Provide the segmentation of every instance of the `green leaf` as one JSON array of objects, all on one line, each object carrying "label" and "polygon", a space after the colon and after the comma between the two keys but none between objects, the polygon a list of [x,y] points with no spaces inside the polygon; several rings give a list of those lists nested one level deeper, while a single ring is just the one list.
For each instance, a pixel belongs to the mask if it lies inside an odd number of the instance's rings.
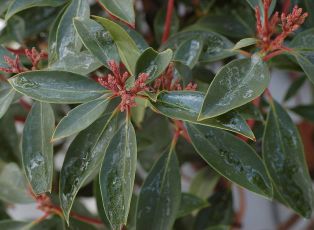
[{"label": "green leaf", "polygon": [[96,177],[93,183],[93,194],[96,200],[96,203],[98,214],[101,219],[105,225],[107,227],[111,226],[110,225],[109,221],[106,215],[103,205],[101,194],[100,188],[99,177]]},{"label": "green leaf", "polygon": [[174,58],[175,61],[178,61],[189,67],[191,69],[196,65],[200,56],[204,46],[203,41],[200,37],[198,38],[189,39],[183,42],[176,50]]},{"label": "green leaf", "polygon": [[135,69],[136,63],[138,59],[140,56],[140,52],[134,41],[124,29],[119,25],[105,18],[94,16],[95,20],[97,21],[107,29],[111,35],[118,49],[118,50],[121,60],[125,65],[127,69],[132,75],[135,73]]},{"label": "green leaf", "polygon": [[168,92],[164,91],[159,94],[156,102],[151,102],[151,105],[157,110],[164,115],[174,119],[181,120],[212,127],[223,129],[234,132],[238,133],[247,137],[254,140],[255,138],[253,133],[241,116],[234,112],[230,112],[221,116],[200,121],[196,121],[201,108],[201,106],[204,100],[204,94],[200,92],[192,91],[176,91]]},{"label": "green leaf", "polygon": [[100,179],[100,185],[104,209],[111,225],[114,230],[120,230],[122,225],[126,225],[129,212],[135,176],[137,156],[137,147],[135,131],[131,122],[127,120],[124,125],[121,126],[110,142],[106,150],[104,160],[102,164],[99,177]]},{"label": "green leaf", "polygon": [[197,173],[191,182],[189,193],[201,198],[206,199],[212,194],[220,178],[220,175],[216,173],[208,167],[205,167],[197,172]]},{"label": "green leaf", "polygon": [[266,170],[260,157],[256,153],[253,148],[246,143],[242,141],[235,136],[223,131],[213,128],[186,123],[187,129],[192,141],[193,146],[203,159],[214,169],[219,173],[231,181],[255,193],[268,197],[272,197],[272,188]]},{"label": "green leaf", "polygon": [[314,198],[311,181],[305,160],[302,142],[297,129],[286,111],[276,102],[272,102],[270,112],[269,112],[263,139],[263,154],[265,165],[268,171],[274,186],[283,200],[294,210],[301,215],[308,218],[311,216]]},{"label": "green leaf", "polygon": [[205,207],[208,206],[208,203],[204,200],[194,195],[187,193],[182,193],[181,195],[181,199],[180,206],[179,210],[177,214],[177,218],[183,217],[193,212],[194,211]]},{"label": "green leaf", "polygon": [[82,43],[74,27],[73,22],[73,18],[78,17],[85,18],[89,18],[90,12],[88,1],[84,0],[72,0],[68,6],[65,10],[61,18],[60,19],[58,27],[56,33],[56,44],[55,44],[58,60],[62,59],[70,54],[74,54],[80,51],[82,47]]},{"label": "green leaf", "polygon": [[141,55],[138,60],[136,64],[135,76],[137,76],[141,73],[145,73],[149,75],[149,80],[148,78],[147,83],[151,82],[153,81],[163,73],[168,66],[172,58],[173,53],[172,50],[168,49],[167,50],[160,53],[159,53],[152,48],[147,48]]},{"label": "green leaf", "polygon": [[299,50],[313,50],[314,44],[314,28],[310,28],[312,29],[309,29],[297,34],[289,44],[289,47]]},{"label": "green leaf", "polygon": [[66,230],[81,230],[79,229],[86,230],[97,230],[97,228],[93,225],[89,224],[91,223],[83,222],[74,218],[71,218],[70,223],[70,224],[67,228],[66,226]]},{"label": "green leaf", "polygon": [[63,220],[63,219],[60,218],[60,216],[52,216],[50,219],[46,219],[41,221],[37,223],[30,223],[30,230],[65,230],[65,224]]},{"label": "green leaf", "polygon": [[284,98],[284,101],[287,101],[297,94],[300,89],[304,84],[306,81],[306,76],[302,76],[300,77],[293,81],[293,82],[290,86]]},{"label": "green leaf", "polygon": [[229,230],[233,222],[234,213],[233,212],[233,201],[232,194],[230,190],[225,190],[223,191],[218,191],[212,196],[208,199],[209,207],[206,208],[200,211],[196,217],[194,228],[196,230]]},{"label": "green leaf", "polygon": [[314,84],[314,51],[293,51],[292,53],[296,59],[298,63],[311,82]]},{"label": "green leaf", "polygon": [[218,34],[211,31],[199,29],[194,30],[190,30],[184,31],[176,34],[168,39],[168,41],[160,48],[163,50],[167,48],[171,48],[171,49],[175,50],[185,41],[189,39],[201,39],[203,42],[203,50],[199,59],[199,61],[204,62],[212,62],[216,61],[232,56],[237,53],[231,50],[234,46],[234,44],[226,38]]},{"label": "green leaf", "polygon": [[5,63],[4,56],[7,56],[12,59],[15,59],[14,55],[5,48],[6,47],[0,46],[0,67],[5,68],[10,68],[6,62]]},{"label": "green leaf", "polygon": [[62,71],[33,71],[19,74],[9,79],[9,83],[19,92],[36,100],[50,103],[65,104],[69,104],[82,103],[90,101],[98,98],[103,95],[107,91],[101,85],[92,80],[80,75],[68,72]]},{"label": "green leaf", "polygon": [[290,109],[291,110],[295,113],[299,115],[309,121],[314,122],[314,105],[312,104],[308,104],[310,105],[300,105]]},{"label": "green leaf", "polygon": [[35,194],[41,194],[47,192],[51,192],[52,187],[53,173],[53,144],[51,143],[51,139],[55,125],[54,113],[50,105],[45,103],[39,102],[35,102],[33,105],[31,110],[27,117],[24,128],[23,132],[22,147],[22,156],[24,169],[27,177],[30,183]]},{"label": "green leaf", "polygon": [[268,86],[270,79],[270,74],[267,66],[258,56],[254,56],[250,59],[245,59],[235,60],[222,67],[217,74],[209,87],[198,119],[202,120],[218,116],[238,107],[242,106],[260,96]]},{"label": "green leaf", "polygon": [[52,71],[57,70],[70,72],[82,75],[86,75],[98,69],[102,65],[94,55],[87,51],[82,51],[82,52],[66,55],[62,60],[58,60],[54,62],[49,66],[47,70]]},{"label": "green leaf", "polygon": [[259,41],[255,38],[244,38],[246,39],[242,39],[238,42],[237,42],[233,48],[233,50],[236,50],[241,49],[255,44]]},{"label": "green leaf", "polygon": [[82,104],[71,110],[59,123],[54,132],[52,140],[53,141],[66,137],[70,136],[83,130],[89,126],[102,115],[106,108],[109,102],[109,97],[101,97],[101,98],[93,101]]},{"label": "green leaf", "polygon": [[2,220],[4,221],[0,221],[0,229],[3,230],[30,230],[31,226],[31,223],[29,222],[25,222],[13,220]]},{"label": "green leaf", "polygon": [[99,0],[98,2],[112,15],[120,19],[133,27],[135,27],[135,14],[133,4],[133,0],[121,0],[117,1],[105,0]]},{"label": "green leaf", "polygon": [[74,25],[83,43],[88,50],[104,65],[108,68],[108,61],[113,60],[119,63],[119,58],[117,48],[109,32],[105,30],[103,26],[93,20],[89,19],[79,18],[74,18]]},{"label": "green leaf", "polygon": [[6,164],[0,161],[0,199],[7,202],[12,203],[30,203],[34,201],[32,199],[28,192],[28,185],[25,177],[18,166],[14,163],[6,163]]},{"label": "green leaf", "polygon": [[176,154],[172,149],[167,153],[163,154],[153,167],[146,179],[141,189],[138,200],[137,217],[137,230],[146,230],[148,225],[152,230],[163,229],[172,229],[177,214],[179,210],[181,197],[181,182],[179,170],[180,170]]},{"label": "green leaf", "polygon": [[60,203],[66,219],[69,220],[69,214],[75,198],[78,191],[91,174],[99,170],[102,161],[106,150],[111,139],[116,132],[119,125],[120,125],[117,117],[112,118],[110,113],[98,119],[88,128],[77,135],[77,136],[71,144],[68,150],[61,170],[60,181]]},{"label": "green leaf", "polygon": [[5,114],[12,102],[14,98],[15,94],[15,90],[8,84],[0,81],[0,119]]},{"label": "green leaf", "polygon": [[127,224],[127,229],[130,230],[136,230],[136,220],[137,208],[137,204],[138,198],[137,196],[133,194],[132,197],[131,201],[129,214]]},{"label": "green leaf", "polygon": [[13,0],[9,7],[5,16],[5,19],[6,21],[14,15],[24,10],[34,7],[43,7],[45,6],[56,7],[60,5],[64,4],[64,0]]}]

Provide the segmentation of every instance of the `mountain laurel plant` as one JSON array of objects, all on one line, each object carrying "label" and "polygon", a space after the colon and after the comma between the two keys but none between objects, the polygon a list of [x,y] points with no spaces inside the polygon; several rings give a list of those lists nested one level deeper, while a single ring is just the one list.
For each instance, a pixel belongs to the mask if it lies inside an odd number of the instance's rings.
[{"label": "mountain laurel plant", "polygon": [[[268,89],[273,68],[285,70],[287,77],[293,75],[294,80],[285,97],[285,101],[294,98],[306,81],[314,83],[314,5],[312,0],[236,0],[232,1],[198,0],[194,1],[104,0],[95,1],[77,0],[2,0],[0,4],[0,12],[6,24],[0,35],[0,187],[0,229],[112,229],[116,230],[225,229],[241,227],[241,211],[234,210],[231,186],[235,184],[267,199],[280,202],[302,217],[310,218],[314,207],[314,195],[301,137],[287,110],[288,109],[313,122],[314,105],[302,105],[292,108],[275,100]],[[34,203],[43,214],[39,219],[19,221],[7,214],[10,204]],[[81,197],[96,198],[98,214],[92,213],[83,205]],[[192,179],[183,168],[189,165],[197,174]],[[53,164],[65,155],[62,167]],[[181,181],[189,185],[189,189],[181,188]]]}]

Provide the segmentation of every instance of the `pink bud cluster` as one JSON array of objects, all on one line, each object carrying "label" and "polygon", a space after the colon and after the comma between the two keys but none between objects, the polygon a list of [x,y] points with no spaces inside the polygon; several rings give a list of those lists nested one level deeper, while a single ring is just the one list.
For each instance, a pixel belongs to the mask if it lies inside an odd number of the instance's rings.
[{"label": "pink bud cluster", "polygon": [[140,92],[149,90],[149,88],[146,84],[146,82],[149,77],[147,73],[141,73],[135,81],[133,86],[128,90],[126,84],[130,76],[128,72],[121,73],[120,66],[113,60],[108,62],[109,69],[111,70],[112,74],[108,74],[107,76],[98,78],[98,82],[103,86],[108,89],[112,91],[115,96],[119,96],[121,98],[120,109],[121,112],[125,111],[129,111],[130,108],[136,106],[135,99],[138,93]]},{"label": "pink bud cluster", "polygon": [[[19,73],[24,72],[30,70],[25,67],[22,64],[20,60],[20,56],[17,54],[16,54],[14,59],[11,58],[7,56],[3,56],[3,58],[9,67],[10,68],[0,67],[0,71],[2,71],[8,73]],[[40,53],[34,48],[30,49],[32,50],[27,49],[26,48],[24,52],[26,57],[31,61],[32,65],[32,70],[36,70],[40,61],[48,58],[48,54],[44,51],[41,51]]]},{"label": "pink bud cluster", "polygon": [[[303,13],[303,10],[297,6],[294,7],[292,13],[288,14],[284,13],[281,14],[281,17],[279,17],[279,13],[277,12],[272,16],[270,20],[268,18],[268,13],[272,0],[263,0],[264,20],[262,23],[261,18],[261,14],[260,9],[256,6],[255,13],[256,11],[257,29],[257,35],[260,40],[259,45],[264,53],[278,50],[282,48],[284,40],[292,33],[298,29],[304,22],[307,16],[308,18],[308,13]],[[281,20],[281,33],[277,34],[277,26]]]},{"label": "pink bud cluster", "polygon": [[[178,91],[183,90],[182,84],[181,86],[180,81],[181,80],[175,79],[174,78],[174,66],[170,64],[164,74],[159,77],[159,78],[155,80],[154,85],[154,89],[157,90]],[[195,91],[198,85],[191,82],[185,87],[184,90],[188,90]]]}]

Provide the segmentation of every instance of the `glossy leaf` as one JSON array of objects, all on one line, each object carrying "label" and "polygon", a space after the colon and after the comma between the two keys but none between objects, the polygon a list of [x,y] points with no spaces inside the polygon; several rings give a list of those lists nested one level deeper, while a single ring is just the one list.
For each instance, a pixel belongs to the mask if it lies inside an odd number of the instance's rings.
[{"label": "glossy leaf", "polygon": [[101,98],[78,106],[69,112],[59,123],[54,132],[53,137],[53,141],[66,137],[70,136],[83,130],[89,126],[102,115],[106,108],[109,102],[109,97],[101,97]]},{"label": "glossy leaf", "polygon": [[99,217],[100,217],[103,222],[107,227],[111,225],[110,224],[105,212],[103,205],[101,194],[100,188],[99,177],[96,177],[93,183],[93,194],[96,200],[96,204]]},{"label": "glossy leaf", "polygon": [[141,55],[138,60],[136,64],[135,76],[137,76],[141,73],[145,73],[149,75],[149,77],[147,81],[147,83],[151,82],[161,75],[165,70],[168,66],[172,58],[173,52],[169,49],[160,53],[159,53],[152,48],[147,48]]},{"label": "glossy leaf", "polygon": [[314,51],[297,51],[299,52],[294,52],[292,53],[295,57],[298,63],[304,72],[312,83],[314,84]]},{"label": "glossy leaf", "polygon": [[27,9],[33,7],[42,7],[46,6],[55,7],[64,4],[64,0],[13,0],[9,6],[9,7],[5,16],[5,20],[7,20],[19,12]]},{"label": "glossy leaf", "polygon": [[22,157],[24,169],[27,177],[32,187],[33,192],[36,194],[41,194],[47,192],[51,192],[53,176],[53,144],[51,143],[51,139],[55,125],[54,113],[50,105],[45,103],[39,102],[35,102],[33,105],[31,110],[27,117],[24,128],[23,132],[22,147]]},{"label": "glossy leaf", "polygon": [[101,85],[92,80],[80,75],[68,72],[60,71],[35,71],[31,72],[27,72],[19,74],[9,80],[10,84],[19,92],[36,100],[51,103],[68,104],[88,102],[101,96],[107,91]]},{"label": "glossy leaf", "polygon": [[201,106],[204,100],[204,94],[200,92],[190,91],[173,91],[171,92],[162,92],[159,94],[156,102],[151,102],[151,105],[162,114],[171,118],[181,120],[212,127],[223,129],[234,132],[238,133],[252,139],[255,139],[254,135],[242,117],[237,114],[233,112],[217,117],[199,121],[196,120],[201,109]]},{"label": "glossy leaf", "polygon": [[4,221],[0,221],[0,229],[3,230],[30,230],[31,228],[31,223],[29,222],[25,222],[13,220],[2,220]]},{"label": "glossy leaf", "polygon": [[300,105],[293,108],[291,110],[295,113],[299,115],[307,120],[312,121],[310,122],[314,122],[314,105],[312,104],[308,104],[310,105]]},{"label": "glossy leaf", "polygon": [[108,68],[108,61],[113,60],[119,63],[119,58],[117,49],[115,44],[111,37],[110,33],[104,29],[105,28],[93,20],[89,19],[79,18],[74,18],[74,25],[83,43],[88,50],[104,65]]},{"label": "glossy leaf", "polygon": [[214,169],[222,175],[233,182],[255,193],[268,197],[272,197],[272,187],[261,158],[256,153],[250,146],[233,135],[223,131],[213,128],[186,123],[187,129],[192,141],[193,146],[203,159]]},{"label": "glossy leaf", "polygon": [[201,39],[203,42],[204,48],[198,61],[205,62],[212,62],[216,61],[232,56],[237,53],[231,50],[234,46],[234,44],[226,38],[216,33],[206,30],[198,29],[196,30],[189,30],[178,33],[171,37],[169,39],[162,47],[162,49],[169,48],[176,50],[183,42],[189,39]]},{"label": "glossy leaf", "polygon": [[103,65],[96,59],[94,55],[87,51],[83,51],[78,53],[68,55],[61,60],[58,60],[52,63],[48,68],[49,71],[59,70],[60,71],[65,71],[74,73],[82,75],[86,75],[94,71]]},{"label": "glossy leaf", "polygon": [[131,122],[126,120],[126,123],[120,127],[116,134],[112,138],[105,152],[105,157],[101,167],[99,178],[100,178],[100,185],[104,208],[109,221],[113,229],[118,230],[127,223],[133,189],[136,168],[137,152],[137,147],[135,131]]},{"label": "glossy leaf", "polygon": [[133,0],[121,0],[117,1],[105,0],[99,0],[98,2],[104,7],[105,7],[108,12],[112,15],[120,19],[125,22],[134,27],[135,25],[135,14],[133,4]]},{"label": "glossy leaf", "polygon": [[78,17],[85,18],[89,18],[90,14],[89,3],[85,0],[75,0],[71,2],[65,10],[59,22],[56,33],[56,44],[55,44],[58,60],[62,59],[70,54],[74,54],[80,51],[82,47],[82,43],[74,27],[73,22],[73,18]]},{"label": "glossy leaf", "polygon": [[222,67],[217,74],[209,87],[198,119],[202,120],[218,116],[243,105],[253,100],[262,94],[269,84],[270,76],[267,65],[257,56],[254,56],[250,59],[245,59],[235,60]]},{"label": "glossy leaf", "polygon": [[297,94],[300,89],[304,84],[306,81],[306,76],[302,76],[300,77],[293,81],[293,82],[290,86],[284,98],[284,101],[287,101]]},{"label": "glossy leaf", "polygon": [[237,42],[233,48],[233,50],[236,50],[241,49],[255,44],[259,41],[255,38],[244,38],[246,39],[242,39],[238,42]]},{"label": "glossy leaf", "polygon": [[177,218],[179,218],[187,215],[193,212],[194,211],[205,207],[208,206],[208,203],[204,200],[194,195],[187,193],[182,193],[181,198],[180,206],[179,210],[177,214]]},{"label": "glossy leaf", "polygon": [[181,196],[181,183],[179,170],[179,164],[175,152],[171,150],[171,151],[162,155],[161,157],[153,167],[146,179],[141,189],[138,200],[137,215],[137,230],[146,230],[148,225],[152,230],[163,229],[171,229],[176,217],[178,211],[179,211]]},{"label": "glossy leaf", "polygon": [[203,209],[197,214],[194,226],[194,230],[201,230],[205,229],[212,230],[229,230],[233,222],[233,201],[232,194],[230,190],[226,190],[224,191],[218,191],[212,196],[208,199],[209,207]]},{"label": "glossy leaf", "polygon": [[138,59],[140,56],[140,52],[136,45],[134,41],[124,29],[119,25],[114,22],[107,19],[95,16],[94,15],[95,20],[105,27],[107,30],[111,35],[118,49],[119,54],[122,62],[123,62],[130,73],[133,74],[135,73],[135,69],[136,63]]},{"label": "glossy leaf", "polygon": [[69,214],[75,198],[78,191],[91,174],[95,171],[98,171],[109,143],[111,139],[116,132],[119,125],[118,118],[116,117],[112,119],[109,114],[100,118],[96,121],[88,128],[80,133],[71,144],[68,150],[61,170],[60,181],[60,200],[62,209],[67,220],[69,220]]},{"label": "glossy leaf", "polygon": [[11,104],[13,100],[15,95],[15,91],[9,84],[2,82],[0,82],[0,119],[6,112]]},{"label": "glossy leaf", "polygon": [[192,69],[197,63],[202,51],[203,51],[203,40],[200,38],[192,38],[194,39],[190,39],[182,43],[178,48],[175,53],[174,60],[182,63]]},{"label": "glossy leaf", "polygon": [[289,206],[301,215],[308,218],[311,216],[314,198],[311,181],[307,168],[305,160],[303,146],[298,131],[293,122],[285,110],[276,102],[272,102],[270,112],[269,112],[263,140],[263,155],[266,167],[268,171],[274,186],[279,193],[280,196],[286,203]]},{"label": "glossy leaf", "polygon": [[314,29],[312,28],[313,29],[309,29],[297,34],[289,44],[290,47],[299,50],[313,50],[314,48]]},{"label": "glossy leaf", "polygon": [[4,163],[0,161],[0,199],[7,202],[12,203],[30,203],[34,201],[32,199],[28,192],[27,184],[26,179],[24,175],[18,166],[14,163],[8,163],[4,164]]}]

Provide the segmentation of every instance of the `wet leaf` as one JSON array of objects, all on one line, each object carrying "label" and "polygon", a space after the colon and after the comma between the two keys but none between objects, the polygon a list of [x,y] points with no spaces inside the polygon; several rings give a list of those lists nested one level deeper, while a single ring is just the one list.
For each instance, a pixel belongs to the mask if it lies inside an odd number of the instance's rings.
[{"label": "wet leaf", "polygon": [[208,206],[208,203],[204,200],[194,195],[187,193],[182,193],[181,195],[181,199],[180,206],[179,210],[177,214],[177,218],[179,218],[187,215],[193,212],[194,211],[205,207]]},{"label": "wet leaf", "polygon": [[187,66],[191,69],[196,65],[203,50],[203,45],[204,47],[203,40],[200,38],[194,38],[185,41],[177,48],[174,56],[174,60],[182,63]]},{"label": "wet leaf", "polygon": [[98,2],[104,7],[105,7],[107,11],[111,14],[125,22],[134,27],[135,25],[135,14],[133,4],[134,4],[132,0],[121,0],[117,1],[105,0],[99,0]]},{"label": "wet leaf", "polygon": [[243,105],[253,100],[262,94],[269,84],[270,76],[267,65],[257,56],[254,56],[250,59],[245,59],[235,60],[222,67],[217,74],[209,87],[198,119],[202,120],[218,116]]},{"label": "wet leaf", "polygon": [[6,112],[11,104],[13,100],[15,95],[15,91],[9,84],[2,82],[0,82],[0,119]]},{"label": "wet leaf", "polygon": [[53,141],[66,137],[70,136],[81,131],[85,129],[89,126],[103,114],[109,102],[109,96],[104,96],[99,99],[82,104],[73,109],[60,121],[55,130],[53,136]]},{"label": "wet leaf", "polygon": [[272,187],[261,158],[256,153],[253,148],[246,143],[242,141],[235,136],[223,131],[213,128],[186,123],[186,125],[194,147],[203,159],[214,169],[219,173],[231,181],[255,193],[268,197],[272,197]]},{"label": "wet leaf", "polygon": [[172,149],[170,152],[163,154],[161,157],[153,167],[146,179],[141,189],[138,200],[137,217],[137,230],[146,230],[149,225],[152,230],[163,229],[171,229],[174,223],[180,205],[181,195],[181,183],[179,170],[179,166],[176,154]]},{"label": "wet leaf", "polygon": [[77,193],[78,191],[91,174],[98,171],[102,162],[106,150],[111,139],[116,132],[120,124],[117,117],[110,119],[110,114],[102,117],[97,120],[88,128],[77,135],[77,136],[71,144],[68,150],[61,170],[60,181],[60,202],[65,216],[68,220],[70,211]]},{"label": "wet leaf", "polygon": [[68,72],[62,71],[33,71],[19,74],[12,78],[10,78],[9,83],[19,92],[36,100],[50,103],[65,104],[69,104],[82,103],[90,101],[98,98],[107,91],[101,85],[92,80],[80,75]]},{"label": "wet leaf", "polygon": [[113,60],[119,63],[119,58],[117,48],[109,32],[105,30],[103,26],[93,20],[89,19],[79,18],[74,18],[74,25],[83,43],[88,50],[104,65],[108,68],[108,61]]},{"label": "wet leaf", "polygon": [[14,163],[7,163],[5,164],[4,162],[0,161],[0,199],[7,202],[12,203],[30,203],[34,201],[32,199],[28,192],[28,184],[24,175],[18,166]]},{"label": "wet leaf", "polygon": [[288,206],[301,215],[308,218],[311,216],[314,199],[311,181],[305,160],[303,146],[297,129],[287,113],[276,101],[271,102],[271,109],[269,113],[263,139],[263,154],[265,165],[273,183],[280,196]]},{"label": "wet leaf", "polygon": [[136,64],[135,76],[137,76],[141,73],[145,73],[149,75],[147,82],[148,83],[153,81],[163,73],[168,66],[172,58],[173,52],[169,49],[160,53],[159,53],[152,48],[147,48],[141,55],[138,60]]},{"label": "wet leaf", "polygon": [[43,7],[45,6],[56,7],[61,5],[64,4],[64,0],[13,0],[9,6],[9,7],[5,16],[5,19],[6,21],[11,17],[21,11],[28,9],[32,7]]},{"label": "wet leaf", "polygon": [[126,225],[129,212],[135,176],[137,155],[137,145],[135,131],[131,122],[126,120],[126,123],[120,127],[116,134],[112,138],[105,152],[105,157],[101,167],[99,178],[100,178],[100,186],[103,202],[103,204],[106,214],[111,225],[114,230],[119,230],[122,225]]},{"label": "wet leaf", "polygon": [[94,19],[107,29],[107,30],[111,35],[118,49],[118,50],[121,60],[125,65],[127,69],[131,74],[135,74],[135,69],[136,63],[138,59],[140,56],[140,52],[134,41],[126,31],[119,25],[114,22],[109,20],[105,18],[94,16]]},{"label": "wet leaf", "polygon": [[241,134],[251,139],[255,139],[253,132],[252,132],[243,118],[236,113],[232,112],[217,117],[199,121],[196,120],[201,109],[201,106],[204,100],[204,94],[200,92],[192,91],[176,91],[168,92],[164,91],[159,94],[156,102],[151,102],[151,105],[162,114],[171,118],[181,120],[212,127],[223,129]]},{"label": "wet leaf", "polygon": [[32,108],[27,117],[24,128],[23,132],[22,147],[22,157],[24,169],[27,177],[32,187],[33,192],[38,195],[47,192],[51,192],[52,187],[53,173],[53,145],[51,141],[52,136],[55,125],[54,113],[50,105],[45,103],[39,102],[35,102],[32,107]]}]

